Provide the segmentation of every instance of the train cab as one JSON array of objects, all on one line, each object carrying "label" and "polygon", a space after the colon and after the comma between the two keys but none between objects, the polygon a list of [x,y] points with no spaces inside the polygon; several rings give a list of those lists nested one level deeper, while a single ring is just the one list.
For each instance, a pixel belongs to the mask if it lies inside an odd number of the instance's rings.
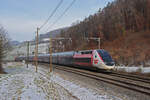
[{"label": "train cab", "polygon": [[93,66],[101,69],[107,69],[105,70],[109,69],[107,70],[113,69],[115,64],[108,52],[104,50],[94,50],[92,55],[93,57],[92,56],[93,62]]}]

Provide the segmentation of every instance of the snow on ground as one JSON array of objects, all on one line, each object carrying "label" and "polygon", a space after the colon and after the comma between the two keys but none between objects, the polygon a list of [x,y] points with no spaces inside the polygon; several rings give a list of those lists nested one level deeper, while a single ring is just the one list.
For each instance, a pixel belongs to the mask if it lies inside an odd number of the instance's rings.
[{"label": "snow on ground", "polygon": [[29,65],[29,68],[25,68],[27,67],[23,64],[19,63],[7,63],[9,64],[5,64],[5,71],[9,74],[4,75],[0,75],[0,100],[120,100],[122,99],[112,96],[103,93],[99,93],[87,87],[83,87],[67,80],[65,80],[59,76],[56,75],[52,73],[48,73],[48,70],[45,69],[40,67],[40,69],[38,66],[38,73],[35,73],[35,68],[33,65]]},{"label": "snow on ground", "polygon": [[81,87],[78,83],[78,85],[66,80],[64,80],[60,77],[53,75],[52,78],[53,81],[58,84],[62,86],[67,90],[73,95],[80,99],[81,100],[114,100],[112,99],[116,100],[122,100],[116,97],[114,97],[112,98],[112,97],[105,94],[106,95],[99,93],[98,93],[94,91],[93,90],[88,88],[89,87]]},{"label": "snow on ground", "polygon": [[[29,70],[27,70],[21,66],[15,66],[15,68],[11,66],[7,66],[6,71],[6,72],[10,72],[11,68],[12,70],[11,74],[3,75],[1,79],[0,77],[0,100],[19,100],[17,99],[26,100],[59,100],[59,97],[57,89],[55,90],[54,84],[50,82],[43,78],[40,74],[33,72]],[[49,93],[52,92],[54,93]]]},{"label": "snow on ground", "polygon": [[116,70],[119,71],[129,72],[129,73],[133,72],[137,72],[144,73],[145,74],[150,73],[150,67],[144,67],[140,66],[138,67],[134,67],[120,66],[116,66]]}]

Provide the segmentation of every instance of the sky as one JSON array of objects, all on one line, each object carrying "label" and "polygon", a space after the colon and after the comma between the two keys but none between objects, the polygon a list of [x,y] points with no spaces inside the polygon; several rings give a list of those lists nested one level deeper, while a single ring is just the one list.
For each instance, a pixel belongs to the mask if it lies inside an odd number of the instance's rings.
[{"label": "sky", "polygon": [[[61,0],[1,0],[0,7],[0,25],[1,25],[7,30],[8,34],[11,39],[12,40],[16,40],[21,42],[23,41],[27,41],[32,40],[35,36],[36,28],[41,26],[45,21],[60,1]],[[67,27],[71,25],[73,23],[77,21],[81,21],[85,18],[95,13],[100,9],[98,8],[102,8],[106,6],[108,2],[112,2],[114,0],[76,0],[72,6],[65,14],[55,25],[51,26],[55,21],[62,13],[68,6],[72,1],[73,0],[63,0],[63,2],[54,15],[49,21],[39,32],[39,34],[43,34],[47,32],[58,28]]]}]

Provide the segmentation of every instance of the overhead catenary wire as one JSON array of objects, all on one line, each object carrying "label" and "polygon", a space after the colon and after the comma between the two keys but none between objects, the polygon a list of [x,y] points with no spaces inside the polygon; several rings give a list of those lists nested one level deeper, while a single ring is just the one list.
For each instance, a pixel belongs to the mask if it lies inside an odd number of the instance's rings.
[{"label": "overhead catenary wire", "polygon": [[51,18],[56,12],[57,10],[61,5],[63,1],[64,0],[60,0],[60,1],[57,5],[56,7],[49,16],[45,21],[39,28],[40,29],[42,29],[48,22]]},{"label": "overhead catenary wire", "polygon": [[47,33],[49,29],[53,27],[51,26],[54,26],[65,14],[72,6],[75,2],[77,0],[73,0],[69,5],[59,17],[50,25],[46,31]]}]

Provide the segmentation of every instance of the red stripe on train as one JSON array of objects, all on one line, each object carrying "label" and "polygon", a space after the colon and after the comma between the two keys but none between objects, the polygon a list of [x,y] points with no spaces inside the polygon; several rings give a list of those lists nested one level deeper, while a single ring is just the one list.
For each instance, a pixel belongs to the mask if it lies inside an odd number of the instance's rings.
[{"label": "red stripe on train", "polygon": [[91,58],[92,54],[76,54],[72,57],[75,58]]},{"label": "red stripe on train", "polygon": [[92,66],[91,63],[87,63],[79,62],[75,62],[76,65],[85,66]]}]

